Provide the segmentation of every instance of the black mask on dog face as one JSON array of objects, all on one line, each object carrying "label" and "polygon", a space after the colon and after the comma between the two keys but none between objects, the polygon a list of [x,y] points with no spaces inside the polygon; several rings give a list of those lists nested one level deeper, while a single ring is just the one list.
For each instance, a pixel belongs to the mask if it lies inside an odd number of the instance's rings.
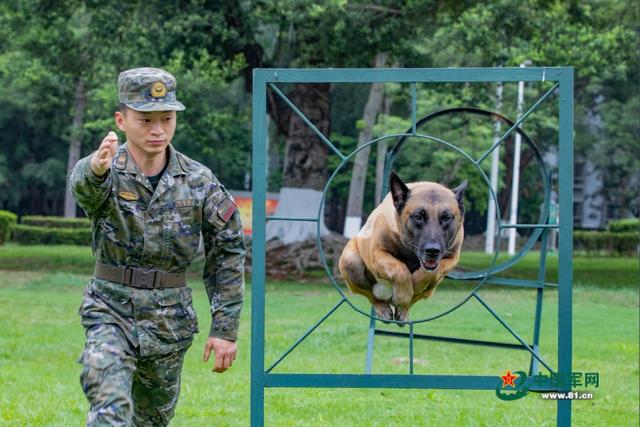
[{"label": "black mask on dog face", "polygon": [[420,267],[430,271],[437,269],[441,259],[452,256],[455,250],[456,238],[464,219],[463,193],[468,184],[466,180],[452,191],[437,183],[425,182],[406,185],[398,175],[392,172],[390,178],[390,189],[398,218],[403,244],[416,255],[419,261]]}]

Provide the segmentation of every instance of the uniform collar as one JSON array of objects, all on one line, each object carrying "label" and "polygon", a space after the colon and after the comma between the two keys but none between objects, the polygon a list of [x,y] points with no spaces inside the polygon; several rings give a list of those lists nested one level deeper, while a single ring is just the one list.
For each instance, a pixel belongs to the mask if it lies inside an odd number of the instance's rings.
[{"label": "uniform collar", "polygon": [[[135,175],[143,175],[131,156],[128,150],[128,142],[125,142],[119,149],[115,156],[114,163],[115,168],[121,171]],[[186,171],[179,159],[176,151],[170,143],[168,149],[168,160],[169,162],[165,171],[172,176],[177,176],[186,174]]]}]

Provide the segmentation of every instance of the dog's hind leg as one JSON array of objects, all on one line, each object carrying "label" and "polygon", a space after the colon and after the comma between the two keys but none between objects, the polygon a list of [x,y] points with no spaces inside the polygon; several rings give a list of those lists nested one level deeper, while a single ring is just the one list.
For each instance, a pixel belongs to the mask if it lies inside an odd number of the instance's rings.
[{"label": "dog's hind leg", "polygon": [[356,247],[354,240],[350,240],[344,249],[339,260],[339,269],[343,278],[351,292],[365,296],[370,302],[374,308],[378,317],[383,320],[389,320],[393,319],[393,313],[389,303],[378,299],[374,296],[373,291],[376,280],[374,276],[369,272]]}]

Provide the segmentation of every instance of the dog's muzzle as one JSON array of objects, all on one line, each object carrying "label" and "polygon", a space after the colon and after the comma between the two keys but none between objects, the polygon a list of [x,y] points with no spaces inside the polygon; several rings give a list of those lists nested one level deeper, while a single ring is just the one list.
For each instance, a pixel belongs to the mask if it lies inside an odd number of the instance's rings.
[{"label": "dog's muzzle", "polygon": [[430,244],[426,244],[423,250],[425,255],[419,257],[421,265],[425,270],[432,271],[437,268],[442,257],[442,250],[439,244],[434,243]]}]

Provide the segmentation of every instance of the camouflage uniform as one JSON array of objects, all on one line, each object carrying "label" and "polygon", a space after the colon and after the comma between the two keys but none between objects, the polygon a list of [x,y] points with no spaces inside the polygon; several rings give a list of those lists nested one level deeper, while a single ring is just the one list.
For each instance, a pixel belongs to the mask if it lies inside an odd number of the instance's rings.
[{"label": "camouflage uniform", "polygon": [[[243,271],[245,249],[239,213],[230,195],[208,168],[168,147],[168,164],[155,190],[131,158],[125,142],[118,150],[108,174],[98,178],[91,169],[91,155],[78,161],[69,177],[75,199],[93,223],[93,252],[98,263],[158,270],[172,273],[185,271],[195,257],[201,235],[204,243],[206,261],[203,278],[211,306],[212,322],[209,336],[236,341],[244,290]],[[191,290],[187,287],[142,289],[93,277],[84,292],[80,313],[87,339],[81,359],[82,366],[81,383],[91,406],[86,425],[166,425],[173,416],[180,388],[180,376],[184,355],[199,328],[192,304]],[[164,81],[173,98],[162,104],[150,101],[156,110],[177,110],[182,105],[175,101],[175,82],[166,77]],[[155,69],[132,70],[135,77],[140,77],[139,70],[151,70],[152,80],[141,78],[137,81],[142,90],[153,83]],[[146,111],[144,102],[136,103],[135,98],[126,105],[135,105],[137,110]],[[121,102],[123,86],[119,80]]]}]

